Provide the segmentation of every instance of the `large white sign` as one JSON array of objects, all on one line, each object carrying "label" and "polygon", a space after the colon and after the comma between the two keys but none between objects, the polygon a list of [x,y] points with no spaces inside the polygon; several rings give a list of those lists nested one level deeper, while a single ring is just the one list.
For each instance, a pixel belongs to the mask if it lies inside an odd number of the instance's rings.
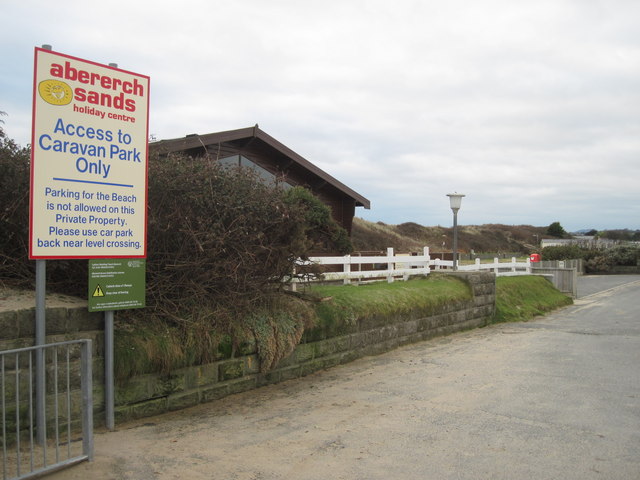
[{"label": "large white sign", "polygon": [[36,47],[33,104],[30,222],[30,259],[59,258],[146,257],[147,149],[149,97],[149,77]]}]

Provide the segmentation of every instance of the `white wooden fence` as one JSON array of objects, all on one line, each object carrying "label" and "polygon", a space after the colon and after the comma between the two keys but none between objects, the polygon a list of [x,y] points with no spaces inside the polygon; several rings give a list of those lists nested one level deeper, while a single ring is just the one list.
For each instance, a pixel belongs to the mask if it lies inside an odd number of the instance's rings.
[{"label": "white wooden fence", "polygon": [[[494,258],[493,263],[481,263],[480,258],[476,259],[474,264],[466,265],[462,265],[458,264],[458,270],[463,271],[474,271],[489,270],[494,272],[498,276],[506,276],[531,274],[531,268],[532,264],[530,259],[528,258],[523,262],[518,262],[516,258],[512,257],[510,262],[500,262],[498,258]],[[451,260],[448,264],[452,264]]]},{"label": "white wooden fence", "polygon": [[[298,263],[302,267],[312,265],[337,265],[340,271],[329,271],[322,273],[322,279],[329,281],[342,280],[344,284],[349,284],[353,281],[361,282],[374,279],[386,279],[388,283],[397,280],[407,280],[410,276],[421,275],[427,275],[432,271],[453,270],[453,260],[431,259],[428,247],[424,247],[422,255],[395,254],[393,248],[387,248],[387,255],[369,256],[350,255],[342,256],[310,257],[309,261]],[[458,270],[465,271],[491,270],[499,276],[531,274],[531,263],[529,259],[524,262],[517,262],[514,256],[510,262],[500,262],[498,258],[494,258],[493,263],[481,263],[479,258],[473,265],[458,265]],[[313,273],[294,280],[299,282],[319,279]],[[303,268],[298,271],[300,275]]]}]

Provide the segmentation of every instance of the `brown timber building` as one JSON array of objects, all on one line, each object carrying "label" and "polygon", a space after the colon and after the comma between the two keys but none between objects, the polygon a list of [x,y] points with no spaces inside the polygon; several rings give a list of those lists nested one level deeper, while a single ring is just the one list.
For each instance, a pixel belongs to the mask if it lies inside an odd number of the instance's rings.
[{"label": "brown timber building", "polygon": [[157,152],[160,156],[172,153],[182,153],[192,157],[208,156],[222,163],[253,168],[264,178],[282,181],[292,186],[303,186],[309,189],[320,199],[332,209],[334,219],[350,233],[356,206],[370,209],[370,201],[325,172],[260,129],[256,126],[247,128],[201,135],[193,134],[182,138],[163,140],[149,144],[150,152]]}]

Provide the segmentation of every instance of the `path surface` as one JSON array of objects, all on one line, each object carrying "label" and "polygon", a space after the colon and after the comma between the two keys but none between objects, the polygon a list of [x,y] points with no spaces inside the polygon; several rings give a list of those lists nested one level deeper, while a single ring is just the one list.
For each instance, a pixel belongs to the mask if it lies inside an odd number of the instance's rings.
[{"label": "path surface", "polygon": [[578,277],[578,298],[580,298],[633,282],[640,279],[640,276],[636,275],[584,275]]},{"label": "path surface", "polygon": [[574,305],[546,317],[527,323],[498,325],[413,345],[376,357],[363,359],[300,379],[229,397],[220,401],[118,427],[118,431],[96,434],[96,460],[47,477],[53,480],[86,479],[185,479],[264,480],[291,479],[408,480],[487,479],[640,480],[640,314],[640,277],[630,277],[620,285],[607,285],[604,291],[578,299]]}]

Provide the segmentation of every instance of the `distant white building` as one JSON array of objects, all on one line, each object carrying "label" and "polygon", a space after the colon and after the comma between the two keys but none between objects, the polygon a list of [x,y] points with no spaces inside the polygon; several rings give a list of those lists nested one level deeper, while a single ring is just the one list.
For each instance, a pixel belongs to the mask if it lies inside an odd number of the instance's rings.
[{"label": "distant white building", "polygon": [[573,239],[559,239],[556,238],[552,239],[542,239],[540,243],[541,247],[541,248],[561,246],[566,246],[574,244]]},{"label": "distant white building", "polygon": [[593,236],[574,236],[573,238],[567,239],[557,239],[559,238],[545,239],[541,239],[541,248],[556,246],[563,246],[576,245],[581,247],[599,249],[604,249],[609,248],[620,243],[616,240],[604,239]]}]

